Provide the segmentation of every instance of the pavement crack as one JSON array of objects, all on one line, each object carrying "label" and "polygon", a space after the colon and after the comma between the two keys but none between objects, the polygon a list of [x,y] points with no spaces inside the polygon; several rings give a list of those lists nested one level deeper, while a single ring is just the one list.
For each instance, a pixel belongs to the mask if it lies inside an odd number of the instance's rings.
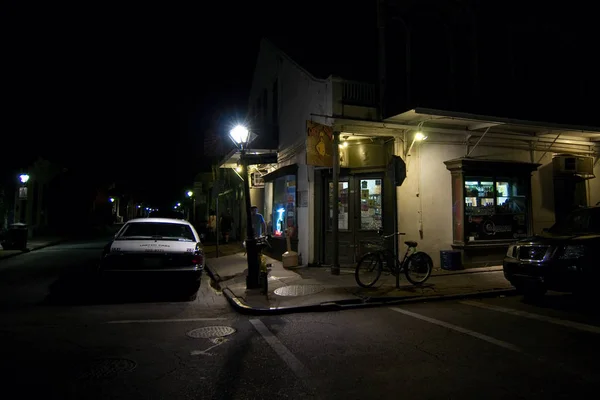
[{"label": "pavement crack", "polygon": [[445,361],[439,355],[426,350],[422,347],[424,345],[425,341],[426,340],[422,340],[422,341],[413,345],[415,349],[416,350],[431,357],[440,362],[441,362]]}]

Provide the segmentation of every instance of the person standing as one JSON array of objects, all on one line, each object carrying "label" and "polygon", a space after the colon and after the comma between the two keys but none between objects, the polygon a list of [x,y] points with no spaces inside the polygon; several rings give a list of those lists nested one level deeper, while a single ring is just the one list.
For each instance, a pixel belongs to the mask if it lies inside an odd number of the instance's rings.
[{"label": "person standing", "polygon": [[267,233],[267,229],[266,224],[264,218],[258,211],[257,206],[252,206],[251,211],[252,223],[255,237],[259,237],[264,235]]},{"label": "person standing", "polygon": [[229,241],[230,233],[232,229],[233,225],[233,217],[232,217],[230,209],[229,208],[225,211],[227,212],[222,213],[220,220],[220,226],[221,232],[223,236],[224,242],[227,244]]}]

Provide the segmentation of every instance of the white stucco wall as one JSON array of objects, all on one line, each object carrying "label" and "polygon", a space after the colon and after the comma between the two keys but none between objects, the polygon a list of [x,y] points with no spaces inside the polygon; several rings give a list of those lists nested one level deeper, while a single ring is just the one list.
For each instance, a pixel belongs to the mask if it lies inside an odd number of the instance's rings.
[{"label": "white stucco wall", "polygon": [[594,174],[596,178],[587,181],[588,183],[588,204],[591,206],[595,206],[600,200],[600,163],[596,163],[594,167]]},{"label": "white stucco wall", "polygon": [[[429,134],[427,140],[421,144],[415,144],[409,156],[402,154],[402,146],[396,144],[396,153],[404,158],[407,164],[407,178],[404,183],[398,190],[398,230],[408,233],[402,240],[415,240],[419,242],[419,248],[432,256],[435,266],[439,267],[439,250],[450,250],[453,241],[452,228],[452,196],[451,175],[443,161],[464,157],[466,153],[465,142],[447,143],[449,139],[443,135]],[[529,150],[512,149],[492,147],[486,144],[480,144],[469,156],[488,159],[509,160],[543,164],[531,176],[533,232],[537,234],[554,223],[554,199],[552,173],[552,152],[533,151],[533,157]],[[600,200],[600,179],[591,179],[588,186],[588,201],[591,206]],[[600,174],[600,168],[595,166],[595,175]],[[436,140],[445,143],[435,144]]]},{"label": "white stucco wall", "polygon": [[[296,218],[298,230],[298,251],[302,256],[303,264],[315,261],[315,249],[312,228],[314,217],[314,167],[306,165],[306,146],[307,138],[306,121],[310,120],[327,125],[329,121],[325,118],[316,115],[332,115],[332,83],[330,79],[317,79],[274,47],[267,41],[263,41],[257,62],[249,100],[251,108],[266,88],[269,94],[267,115],[271,116],[273,107],[272,87],[274,82],[278,81],[279,142],[278,151],[278,167],[294,164],[298,164],[297,191],[307,194],[309,199],[309,207],[300,207],[296,204]],[[265,190],[265,203],[272,199],[273,194]]]}]

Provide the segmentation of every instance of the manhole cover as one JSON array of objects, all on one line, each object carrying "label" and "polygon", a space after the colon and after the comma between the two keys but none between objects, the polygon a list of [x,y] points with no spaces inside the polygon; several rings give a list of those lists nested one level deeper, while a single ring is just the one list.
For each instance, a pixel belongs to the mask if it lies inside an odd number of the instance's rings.
[{"label": "manhole cover", "polygon": [[318,293],[325,289],[319,285],[291,285],[289,286],[285,286],[277,289],[273,292],[280,296],[300,296]]},{"label": "manhole cover", "polygon": [[187,333],[188,336],[194,338],[206,338],[204,339],[222,337],[228,336],[236,332],[234,328],[227,326],[208,326],[196,329],[195,329]]},{"label": "manhole cover", "polygon": [[129,372],[136,368],[137,364],[133,361],[128,359],[111,358],[107,359],[94,360],[87,365],[79,375],[79,379],[95,379],[110,378],[115,376],[120,373]]}]

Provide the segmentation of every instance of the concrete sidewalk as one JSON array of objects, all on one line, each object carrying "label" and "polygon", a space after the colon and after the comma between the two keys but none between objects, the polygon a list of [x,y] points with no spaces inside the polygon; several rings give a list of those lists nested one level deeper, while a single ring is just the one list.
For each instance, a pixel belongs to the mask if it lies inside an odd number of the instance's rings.
[{"label": "concrete sidewalk", "polygon": [[331,275],[330,270],[325,267],[285,269],[279,261],[268,258],[272,266],[268,276],[268,293],[264,294],[259,290],[246,290],[245,283],[247,268],[246,257],[242,253],[207,260],[207,272],[215,281],[233,306],[240,311],[260,313],[276,313],[296,311],[311,311],[335,304],[360,305],[395,302],[417,301],[490,295],[513,294],[515,289],[504,278],[501,266],[459,271],[449,271],[435,270],[429,280],[423,286],[412,286],[402,274],[400,281],[400,288],[396,289],[394,276],[384,273],[373,288],[361,288],[356,284],[353,270],[345,269],[338,275]]},{"label": "concrete sidewalk", "polygon": [[203,247],[206,258],[217,258],[226,256],[230,256],[235,254],[244,252],[243,246],[241,242],[220,243],[218,247],[218,255],[217,252],[217,247],[216,243],[212,242],[203,243]]},{"label": "concrete sidewalk", "polygon": [[21,254],[36,250],[61,243],[67,240],[62,237],[41,237],[39,238],[34,238],[28,241],[27,246],[27,250],[5,250],[0,247],[0,260],[12,257]]}]

